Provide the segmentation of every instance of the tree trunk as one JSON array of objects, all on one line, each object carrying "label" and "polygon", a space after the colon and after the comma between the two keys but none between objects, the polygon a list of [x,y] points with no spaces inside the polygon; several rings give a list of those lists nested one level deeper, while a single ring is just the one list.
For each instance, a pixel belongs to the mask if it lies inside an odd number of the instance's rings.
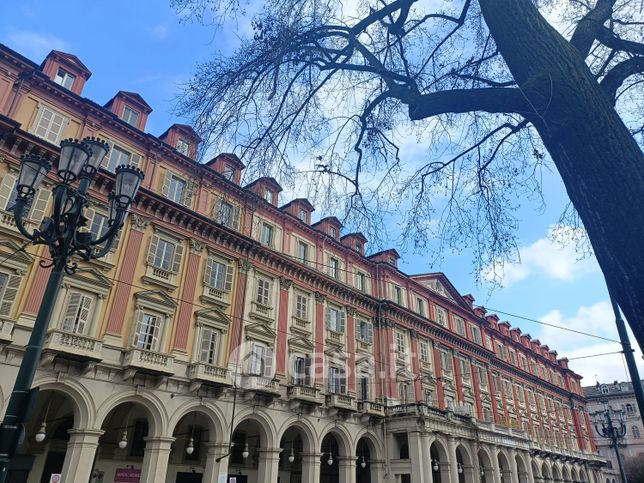
[{"label": "tree trunk", "polygon": [[573,47],[548,24],[530,0],[479,0],[484,19],[511,72],[534,111],[528,117],[539,133],[563,180],[570,198],[581,217],[610,290],[618,302],[640,346],[644,349],[644,155],[612,105],[608,97],[595,80],[578,51]]}]

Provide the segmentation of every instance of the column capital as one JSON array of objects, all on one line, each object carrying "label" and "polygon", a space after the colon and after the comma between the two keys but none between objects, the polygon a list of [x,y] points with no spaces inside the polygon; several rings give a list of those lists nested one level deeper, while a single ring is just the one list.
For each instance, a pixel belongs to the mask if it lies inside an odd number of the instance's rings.
[{"label": "column capital", "polygon": [[280,277],[279,280],[280,285],[281,289],[285,290],[289,290],[293,284],[293,281],[284,277]]},{"label": "column capital", "polygon": [[354,307],[347,305],[346,308],[347,315],[350,317],[354,317],[357,315],[357,311]]},{"label": "column capital", "polygon": [[192,239],[189,239],[189,245],[190,253],[194,254],[199,255],[204,251],[205,245],[204,243],[198,240],[194,239],[190,238]]},{"label": "column capital", "polygon": [[173,437],[163,436],[152,436],[150,437],[145,437],[143,438],[146,443],[146,446],[149,442],[151,446],[158,446],[160,447],[165,445],[169,446],[177,439]]},{"label": "column capital", "polygon": [[67,431],[71,438],[75,438],[86,437],[91,438],[93,437],[98,438],[103,435],[105,431],[98,429],[71,429]]},{"label": "column capital", "polygon": [[324,303],[326,300],[326,296],[318,292],[315,292],[315,299],[317,303]]},{"label": "column capital", "polygon": [[252,269],[252,265],[248,260],[244,259],[239,259],[237,262],[239,271],[243,273],[247,273]]},{"label": "column capital", "polygon": [[137,214],[133,213],[130,218],[130,223],[132,230],[141,232],[145,232],[147,227],[150,222],[150,219]]},{"label": "column capital", "polygon": [[269,457],[279,457],[279,454],[283,452],[283,448],[258,448],[257,451],[260,455],[260,457],[268,458]]}]

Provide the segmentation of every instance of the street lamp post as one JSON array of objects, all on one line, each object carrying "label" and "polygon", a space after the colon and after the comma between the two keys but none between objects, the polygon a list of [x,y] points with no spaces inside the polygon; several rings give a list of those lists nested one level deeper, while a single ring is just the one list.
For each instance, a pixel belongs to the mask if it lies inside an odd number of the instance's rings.
[{"label": "street lamp post", "polygon": [[24,218],[38,188],[51,168],[51,163],[38,155],[28,154],[22,156],[20,172],[16,187],[16,199],[14,209],[15,222],[20,233],[34,244],[47,245],[51,261],[41,260],[40,265],[45,268],[53,267],[32,330],[0,430],[0,483],[5,481],[11,461],[24,437],[24,422],[29,419],[38,391],[31,388],[39,362],[52,311],[64,274],[74,274],[78,264],[71,257],[87,261],[102,257],[108,253],[126,217],[130,207],[143,179],[143,174],[138,168],[123,165],[116,168],[116,179],[114,192],[109,195],[109,218],[107,230],[93,239],[92,234],[82,228],[86,227],[88,220],[83,214],[88,201],[88,189],[109,149],[107,143],[94,138],[87,138],[82,141],[63,140],[56,174],[59,180],[53,190],[53,208],[51,216],[44,218],[39,228],[30,233],[25,226]]},{"label": "street lamp post", "polygon": [[594,427],[598,434],[603,437],[611,440],[611,443],[615,451],[621,476],[623,483],[627,483],[627,478],[625,472],[621,455],[619,451],[619,440],[624,438],[626,431],[625,418],[623,410],[615,410],[606,404],[606,410],[593,413]]}]

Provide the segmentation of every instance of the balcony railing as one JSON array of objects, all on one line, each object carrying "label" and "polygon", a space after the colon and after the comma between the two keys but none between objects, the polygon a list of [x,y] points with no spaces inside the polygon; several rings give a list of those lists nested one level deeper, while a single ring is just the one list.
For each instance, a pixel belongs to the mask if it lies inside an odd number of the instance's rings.
[{"label": "balcony railing", "polygon": [[189,378],[195,380],[212,383],[219,385],[230,386],[232,385],[232,381],[229,376],[229,372],[227,368],[220,367],[215,365],[199,362],[194,362],[189,368]]},{"label": "balcony railing", "polygon": [[326,404],[329,408],[344,409],[342,410],[357,411],[355,399],[353,397],[343,394],[330,394],[326,396]]},{"label": "balcony railing", "polygon": [[177,286],[177,276],[174,272],[150,265],[147,265],[146,273],[144,277],[144,281],[151,283],[155,283],[167,288],[174,290]]},{"label": "balcony railing", "polygon": [[322,400],[321,398],[319,389],[310,386],[302,385],[294,385],[288,388],[288,393],[289,399],[297,400],[307,402],[318,404],[322,404]]},{"label": "balcony railing", "polygon": [[102,358],[102,342],[96,339],[84,335],[67,332],[57,329],[52,329],[47,334],[43,348],[43,351],[57,353],[55,354],[65,355],[72,359],[100,361]]},{"label": "balcony railing", "polygon": [[138,369],[140,369],[145,372],[149,372],[157,374],[161,374],[170,375],[174,373],[174,358],[166,354],[154,351],[135,348],[131,348],[125,352],[123,366]]},{"label": "balcony railing", "polygon": [[293,326],[300,329],[305,330],[308,332],[311,330],[309,325],[311,325],[309,321],[295,316],[292,317],[293,322]]},{"label": "balcony railing", "polygon": [[377,403],[369,401],[358,401],[357,405],[358,411],[369,415],[374,416],[385,417],[385,412],[384,405]]},{"label": "balcony railing", "polygon": [[8,343],[12,342],[12,334],[14,326],[14,321],[0,319],[0,342]]},{"label": "balcony railing", "polygon": [[359,339],[357,341],[357,346],[358,350],[362,350],[364,351],[371,352],[373,348],[372,344]]},{"label": "balcony railing", "polygon": [[274,312],[273,307],[260,303],[253,301],[251,305],[251,310],[250,315],[263,320],[268,321],[274,321]]},{"label": "balcony railing", "polygon": [[241,387],[246,390],[265,394],[273,396],[281,395],[278,383],[273,379],[257,375],[242,375]]}]

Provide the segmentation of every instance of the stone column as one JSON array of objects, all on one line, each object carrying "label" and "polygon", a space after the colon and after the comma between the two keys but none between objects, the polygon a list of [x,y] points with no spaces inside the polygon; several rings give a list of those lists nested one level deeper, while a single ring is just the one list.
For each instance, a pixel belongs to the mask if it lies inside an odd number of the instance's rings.
[{"label": "stone column", "polygon": [[452,436],[448,436],[448,458],[450,467],[449,468],[449,481],[455,483],[459,481],[458,467],[457,463],[456,448],[456,441]]},{"label": "stone column", "polygon": [[422,483],[426,483],[426,475],[431,472],[431,462],[427,465],[429,455],[429,451],[423,443],[423,435],[417,431],[407,433],[408,435],[409,455],[411,466],[411,481],[415,483],[417,482]]},{"label": "stone column", "polygon": [[279,294],[278,330],[277,337],[276,364],[276,374],[283,377],[286,373],[286,362],[288,355],[287,347],[288,325],[289,301],[290,288],[291,288],[293,281],[281,276],[279,282],[280,287]]},{"label": "stone column", "polygon": [[258,449],[259,454],[258,483],[276,483],[278,478],[279,464],[279,456],[282,451],[280,448],[262,449]]},{"label": "stone column", "polygon": [[302,463],[302,482],[315,483],[319,483],[320,479],[320,465],[322,453],[315,452],[313,453],[301,453]]},{"label": "stone column", "polygon": [[219,463],[215,460],[229,452],[229,445],[226,443],[207,443],[205,446],[207,450],[206,464],[203,475],[202,483],[218,483],[220,472],[227,476],[228,470],[229,457],[225,457]]},{"label": "stone column", "polygon": [[148,437],[144,439],[146,443],[145,448],[140,483],[152,483],[165,482],[167,474],[168,462],[172,444],[176,439],[173,437]]},{"label": "stone column", "polygon": [[356,479],[356,456],[338,456],[339,472],[339,483],[355,483]]},{"label": "stone column", "polygon": [[[367,469],[370,470],[370,481],[375,483],[376,482],[385,482],[385,460],[373,460],[368,463],[369,467],[368,465]],[[428,483],[427,481],[424,483]]]},{"label": "stone column", "polygon": [[346,323],[347,343],[348,362],[347,373],[347,381],[348,393],[354,397],[356,393],[356,353],[355,324],[355,320],[357,313],[356,309],[350,306],[346,306],[347,319]]},{"label": "stone column", "polygon": [[535,477],[533,473],[532,463],[529,452],[524,452],[525,456],[524,461],[527,461],[527,465],[526,469],[527,473],[527,479],[528,483],[535,483]]},{"label": "stone column", "polygon": [[325,320],[325,306],[326,296],[317,292],[315,294],[315,353],[313,359],[314,375],[315,386],[319,388],[324,386],[325,379],[324,352]]},{"label": "stone column", "polygon": [[79,481],[85,482],[90,480],[94,460],[100,436],[105,432],[101,430],[81,429],[72,429],[68,431],[70,438],[68,442],[62,470],[62,476],[64,481],[74,482]]},{"label": "stone column", "polygon": [[[501,473],[498,459],[497,448],[493,447],[491,452],[492,456],[492,471],[493,473],[491,483],[501,483]],[[487,476],[488,472],[486,470],[486,483],[488,479]],[[508,481],[503,482],[506,483],[510,483],[509,479]]]},{"label": "stone column", "polygon": [[[516,451],[512,450],[510,454],[510,468],[512,481],[514,481],[522,483],[525,481],[520,479],[518,472],[518,467],[516,459]],[[514,386],[513,384],[513,388],[514,390]],[[517,416],[519,417],[518,413]]]}]

